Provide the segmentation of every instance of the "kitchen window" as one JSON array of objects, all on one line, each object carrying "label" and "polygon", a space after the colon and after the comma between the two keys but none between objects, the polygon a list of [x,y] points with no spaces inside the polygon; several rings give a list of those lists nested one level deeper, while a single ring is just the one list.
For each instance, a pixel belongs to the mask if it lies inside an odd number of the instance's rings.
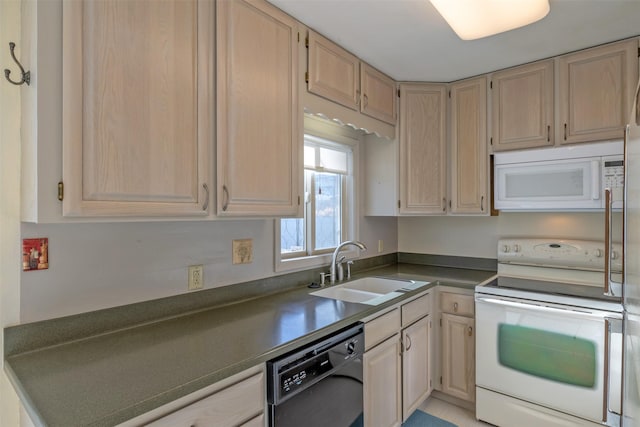
[{"label": "kitchen window", "polygon": [[354,232],[355,228],[354,159],[357,148],[356,142],[339,134],[318,136],[305,133],[304,142],[304,218],[284,218],[276,221],[276,271],[297,269],[323,265],[329,262],[331,254],[340,242],[355,238]]}]

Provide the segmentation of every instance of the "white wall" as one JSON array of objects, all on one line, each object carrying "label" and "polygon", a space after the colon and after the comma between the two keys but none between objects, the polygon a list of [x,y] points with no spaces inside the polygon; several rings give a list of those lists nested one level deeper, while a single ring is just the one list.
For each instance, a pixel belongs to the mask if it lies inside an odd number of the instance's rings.
[{"label": "white wall", "polygon": [[[20,92],[25,89],[11,85],[2,78],[0,84],[0,329],[18,323],[19,319],[19,297],[20,221]],[[12,60],[8,48],[9,40],[17,44],[16,55],[20,58],[21,39],[20,34],[20,0],[1,0],[0,5],[0,64],[12,70],[11,77],[15,80],[19,80],[19,70]],[[10,427],[19,425],[19,405],[17,397],[3,370],[0,374],[0,426]],[[3,335],[0,333],[0,348],[3,348]]]},{"label": "white wall", "polygon": [[[594,240],[604,240],[604,215],[600,213],[503,213],[496,217],[422,217],[400,218],[398,222],[398,250],[402,252],[465,256],[484,258],[496,258],[497,240],[502,237],[549,237]],[[614,214],[614,223],[619,226],[621,214]],[[619,227],[614,230],[614,237],[620,232]]]},{"label": "white wall", "polygon": [[[22,237],[49,237],[49,270],[21,272],[20,322],[29,322],[179,294],[187,292],[187,266],[195,264],[204,264],[205,289],[274,276],[274,225],[273,220],[240,220],[236,221],[127,223],[111,224],[40,224],[22,223]],[[362,257],[376,257],[379,238],[385,241],[384,253],[396,252],[396,222],[394,218],[362,218],[360,222],[360,237],[370,249]],[[233,265],[231,255],[232,239],[253,238],[254,255],[252,264]]]}]

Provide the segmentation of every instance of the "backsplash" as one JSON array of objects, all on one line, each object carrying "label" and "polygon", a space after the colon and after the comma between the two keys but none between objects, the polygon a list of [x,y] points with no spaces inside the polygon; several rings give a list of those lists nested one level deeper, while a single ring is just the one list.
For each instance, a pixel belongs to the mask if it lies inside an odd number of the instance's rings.
[{"label": "backsplash", "polygon": [[[604,240],[604,213],[533,213],[515,212],[507,213],[503,212],[498,217],[416,217],[398,218],[398,248],[399,252],[434,254],[484,258],[496,258],[497,242],[500,237],[546,237],[600,240]],[[620,241],[614,237],[621,235],[621,213],[613,213],[613,231],[614,241]]]}]

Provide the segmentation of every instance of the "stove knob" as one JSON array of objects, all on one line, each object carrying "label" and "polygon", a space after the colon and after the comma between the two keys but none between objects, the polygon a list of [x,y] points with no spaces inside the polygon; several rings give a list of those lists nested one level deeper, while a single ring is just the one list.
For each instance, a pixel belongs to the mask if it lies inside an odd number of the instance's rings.
[{"label": "stove knob", "polygon": [[521,249],[520,246],[521,245],[516,244],[514,245],[513,246],[513,250],[515,253],[519,253]]},{"label": "stove knob", "polygon": [[597,258],[599,258],[603,256],[603,253],[601,249],[595,249],[593,253],[593,256]]},{"label": "stove knob", "polygon": [[510,247],[507,245],[503,245],[502,247],[502,251],[506,253],[509,253],[510,251]]}]

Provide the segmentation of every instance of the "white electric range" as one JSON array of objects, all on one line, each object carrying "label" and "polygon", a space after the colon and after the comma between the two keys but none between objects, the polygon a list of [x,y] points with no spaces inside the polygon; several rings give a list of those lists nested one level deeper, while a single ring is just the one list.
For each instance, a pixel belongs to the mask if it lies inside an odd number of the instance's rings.
[{"label": "white electric range", "polygon": [[[622,325],[623,307],[621,296],[604,295],[604,242],[557,239],[500,239],[498,246],[498,279],[476,287],[476,415],[478,419],[500,426],[619,426],[621,409],[622,347]],[[611,269],[619,274],[621,267],[621,246],[613,245],[611,253]]]}]

